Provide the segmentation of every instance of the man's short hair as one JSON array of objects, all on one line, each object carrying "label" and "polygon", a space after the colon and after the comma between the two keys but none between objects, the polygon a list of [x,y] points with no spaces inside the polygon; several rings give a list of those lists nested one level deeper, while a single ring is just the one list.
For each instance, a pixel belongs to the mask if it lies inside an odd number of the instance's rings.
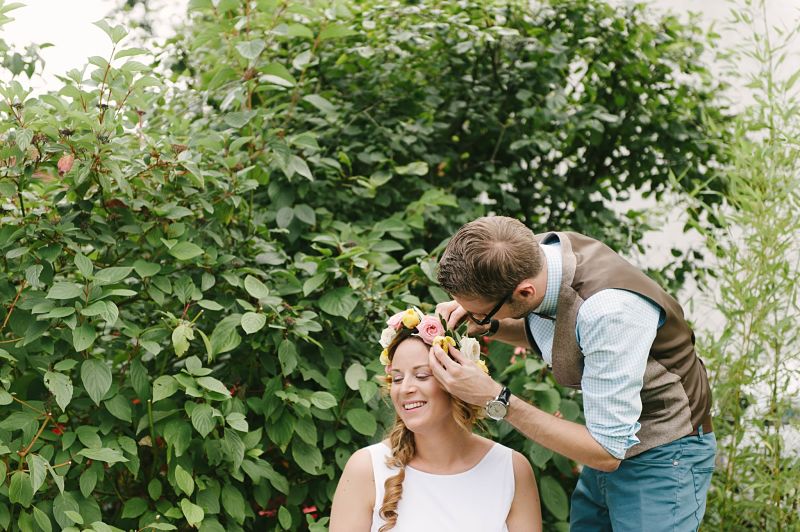
[{"label": "man's short hair", "polygon": [[438,280],[441,286],[452,295],[480,298],[495,301],[509,294],[522,280],[537,276],[542,269],[544,258],[543,253],[531,230],[518,220],[502,216],[490,216],[477,219],[462,226],[450,240],[439,262],[438,269]]}]

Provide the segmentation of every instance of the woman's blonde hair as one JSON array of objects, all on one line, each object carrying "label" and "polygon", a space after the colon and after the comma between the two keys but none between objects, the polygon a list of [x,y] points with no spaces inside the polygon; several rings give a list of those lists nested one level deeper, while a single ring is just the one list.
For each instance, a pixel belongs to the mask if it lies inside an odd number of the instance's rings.
[{"label": "woman's blonde hair", "polygon": [[[388,435],[391,449],[391,454],[386,461],[387,466],[399,469],[398,473],[388,478],[384,484],[385,494],[378,514],[386,523],[380,527],[379,532],[386,532],[394,527],[398,518],[397,507],[402,496],[403,483],[405,476],[405,467],[416,454],[414,433],[406,427],[399,415],[397,415],[393,426]],[[458,425],[466,431],[471,432],[475,422],[479,419],[482,409],[476,406],[471,405],[451,395],[452,414],[453,418]],[[416,329],[404,329],[399,332],[388,348],[390,360],[392,360],[398,345],[412,336]]]}]

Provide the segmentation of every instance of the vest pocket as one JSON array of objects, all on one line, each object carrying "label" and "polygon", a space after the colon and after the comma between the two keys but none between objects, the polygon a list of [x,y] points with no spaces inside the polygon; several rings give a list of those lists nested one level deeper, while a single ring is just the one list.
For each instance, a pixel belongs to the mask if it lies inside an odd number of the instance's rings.
[{"label": "vest pocket", "polygon": [[662,399],[653,399],[643,404],[641,413],[640,418],[644,418],[655,417],[661,412],[666,410],[667,408],[666,402]]}]

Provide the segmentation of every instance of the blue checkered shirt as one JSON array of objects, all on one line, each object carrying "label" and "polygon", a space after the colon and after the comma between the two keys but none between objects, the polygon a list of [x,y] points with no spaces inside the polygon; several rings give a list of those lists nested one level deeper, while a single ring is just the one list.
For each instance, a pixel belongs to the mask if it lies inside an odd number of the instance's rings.
[{"label": "blue checkered shirt", "polygon": [[[642,407],[640,393],[649,352],[659,327],[663,324],[660,307],[647,298],[622,289],[605,289],[591,296],[579,307],[575,332],[578,344],[584,356],[584,366],[581,384],[587,430],[615,458],[623,459],[627,449],[640,442],[636,435],[640,427],[639,419]],[[543,301],[535,311],[527,317],[531,332],[547,363],[552,366],[552,351],[555,322],[536,314],[555,317],[562,275],[562,260],[559,242],[542,246],[547,262],[547,287]]]}]

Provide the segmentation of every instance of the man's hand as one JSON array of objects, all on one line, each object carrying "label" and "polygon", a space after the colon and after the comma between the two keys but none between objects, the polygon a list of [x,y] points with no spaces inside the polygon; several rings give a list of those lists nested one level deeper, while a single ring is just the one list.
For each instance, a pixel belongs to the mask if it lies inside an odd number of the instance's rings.
[{"label": "man's hand", "polygon": [[429,364],[435,377],[442,385],[448,393],[470,404],[481,406],[485,406],[488,401],[497,397],[502,389],[501,385],[495,382],[474,363],[466,358],[454,347],[449,346],[449,355],[444,352],[439,345],[431,347],[429,354]]},{"label": "man's hand", "polygon": [[447,322],[448,329],[453,330],[466,319],[467,321],[467,335],[472,337],[483,336],[489,329],[490,325],[481,326],[476,324],[469,319],[465,310],[455,300],[437,304],[435,312],[439,315]]}]

